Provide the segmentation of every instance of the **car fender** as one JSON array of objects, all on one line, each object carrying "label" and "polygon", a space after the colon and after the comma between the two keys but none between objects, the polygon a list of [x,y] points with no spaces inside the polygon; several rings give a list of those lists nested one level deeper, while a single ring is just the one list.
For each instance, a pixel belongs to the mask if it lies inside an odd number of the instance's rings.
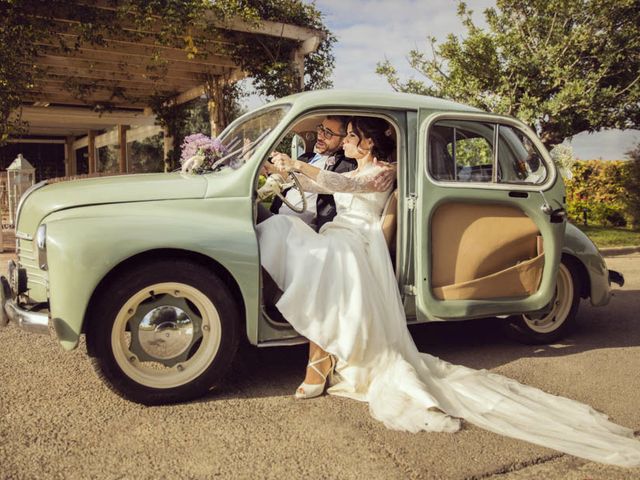
[{"label": "car fender", "polygon": [[47,225],[47,247],[50,311],[56,333],[63,348],[69,350],[76,348],[90,300],[97,286],[116,267],[131,258],[145,252],[163,249],[173,249],[205,255],[226,269],[238,285],[243,300],[249,341],[257,342],[257,323],[259,307],[259,261],[257,240],[253,226],[251,202],[246,198],[224,198],[151,202],[93,206],[56,212],[43,220]]},{"label": "car fender", "polygon": [[608,304],[611,296],[607,265],[602,256],[593,242],[589,239],[587,235],[571,223],[567,223],[564,244],[562,252],[574,257],[583,265],[588,277],[589,287],[589,295],[591,304],[595,306],[602,306]]}]

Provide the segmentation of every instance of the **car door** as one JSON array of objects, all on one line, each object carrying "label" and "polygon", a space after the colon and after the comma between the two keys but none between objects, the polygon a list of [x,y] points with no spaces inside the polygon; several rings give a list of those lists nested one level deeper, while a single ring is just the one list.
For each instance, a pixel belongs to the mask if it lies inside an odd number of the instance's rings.
[{"label": "car door", "polygon": [[544,147],[532,131],[514,119],[481,113],[438,113],[419,111],[417,194],[415,205],[415,236],[416,307],[419,320],[471,318],[543,310],[554,298],[566,222],[564,213],[564,185]]}]

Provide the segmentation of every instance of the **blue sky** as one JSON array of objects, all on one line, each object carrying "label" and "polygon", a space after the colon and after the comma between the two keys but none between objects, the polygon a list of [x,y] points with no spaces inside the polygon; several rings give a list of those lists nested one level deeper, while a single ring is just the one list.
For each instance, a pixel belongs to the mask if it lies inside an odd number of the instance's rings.
[{"label": "blue sky", "polygon": [[[392,89],[383,78],[375,73],[376,64],[386,58],[396,67],[402,78],[419,77],[418,73],[411,69],[406,58],[410,49],[427,50],[426,36],[431,35],[441,40],[451,33],[458,34],[465,31],[456,14],[457,2],[453,0],[317,0],[315,4],[324,15],[325,23],[338,39],[334,47],[336,66],[333,75],[334,87],[342,89],[356,88],[360,89],[390,91]],[[575,136],[572,142],[575,156],[582,159],[602,158],[607,159],[624,159],[624,153],[640,142],[640,131],[607,131],[594,134],[582,134]],[[466,0],[467,6],[474,11],[474,20],[477,25],[484,25],[482,12],[487,8],[495,5],[495,0]]]}]

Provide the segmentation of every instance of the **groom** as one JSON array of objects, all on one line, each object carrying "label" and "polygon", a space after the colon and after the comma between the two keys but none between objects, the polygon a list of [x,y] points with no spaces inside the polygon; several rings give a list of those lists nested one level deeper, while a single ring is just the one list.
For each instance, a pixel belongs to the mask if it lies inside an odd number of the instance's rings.
[{"label": "groom", "polygon": [[[316,126],[317,138],[314,148],[315,155],[308,161],[309,164],[321,169],[325,169],[341,173],[353,170],[357,167],[357,163],[353,160],[345,157],[342,148],[342,141],[346,134],[346,125],[348,117],[331,115],[324,118],[321,124]],[[274,214],[280,214],[297,215],[306,223],[318,230],[326,223],[331,221],[336,216],[336,207],[332,194],[320,194],[304,192],[307,202],[307,210],[302,213],[295,212],[285,205],[279,197],[274,198],[270,210]],[[300,192],[292,188],[286,191],[285,197],[289,203],[298,207],[302,207],[302,198]],[[267,170],[270,174],[272,167],[267,164]]]}]

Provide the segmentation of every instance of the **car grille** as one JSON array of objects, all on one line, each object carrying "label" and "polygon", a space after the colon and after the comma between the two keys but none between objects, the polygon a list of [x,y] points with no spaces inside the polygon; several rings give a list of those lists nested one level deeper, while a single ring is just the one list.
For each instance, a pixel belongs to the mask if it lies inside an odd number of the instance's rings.
[{"label": "car grille", "polygon": [[47,287],[48,276],[46,272],[38,268],[34,243],[35,242],[23,239],[16,239],[19,266],[26,269],[28,282],[28,289],[31,290],[35,288],[39,290]]}]

